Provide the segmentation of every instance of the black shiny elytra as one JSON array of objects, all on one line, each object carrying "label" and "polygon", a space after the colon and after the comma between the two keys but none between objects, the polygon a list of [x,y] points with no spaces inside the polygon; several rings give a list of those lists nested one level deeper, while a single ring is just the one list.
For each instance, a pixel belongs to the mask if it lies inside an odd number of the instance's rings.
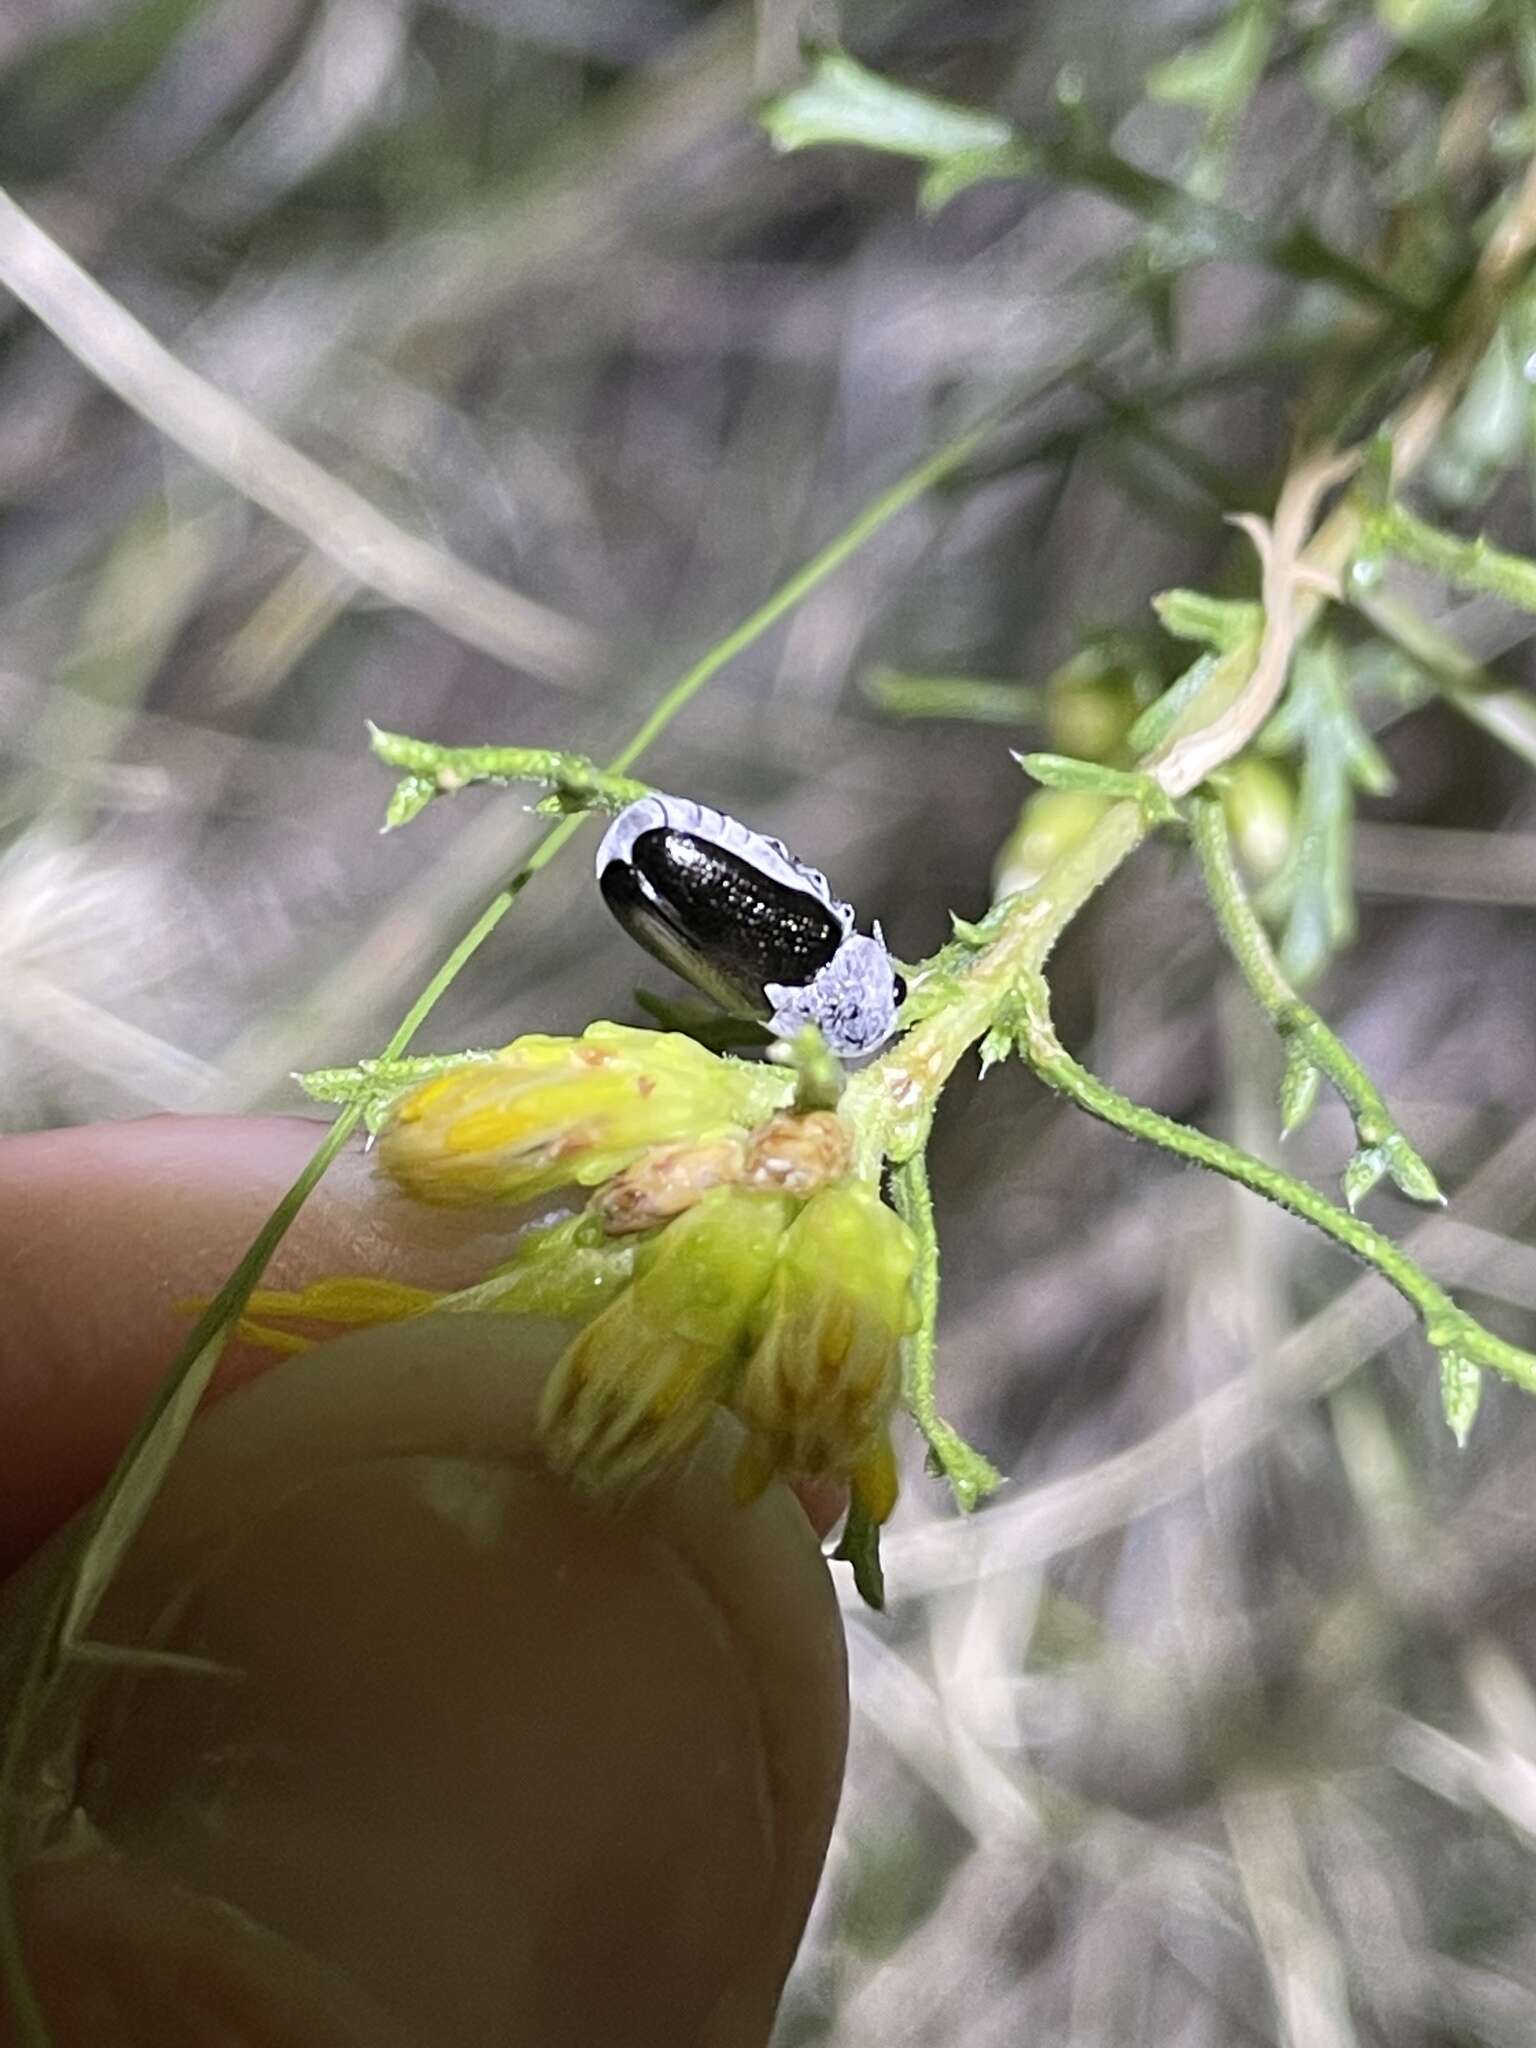
[{"label": "black shiny elytra", "polygon": [[598,852],[597,871],[601,893],[620,922],[645,949],[728,1008],[772,1023],[786,1036],[805,1022],[815,1022],[839,1055],[861,1056],[888,1038],[904,990],[880,941],[856,934],[852,909],[833,896],[824,876],[800,862],[784,847],[721,813],[682,799],[653,795],[635,803],[613,821]]}]

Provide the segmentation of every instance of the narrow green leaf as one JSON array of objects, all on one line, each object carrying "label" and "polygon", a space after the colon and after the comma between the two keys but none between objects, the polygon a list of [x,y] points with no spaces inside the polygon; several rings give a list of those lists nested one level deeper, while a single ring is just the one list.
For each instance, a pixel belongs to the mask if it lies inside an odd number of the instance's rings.
[{"label": "narrow green leaf", "polygon": [[[903,1395],[907,1408],[927,1443],[933,1466],[948,1479],[957,1505],[966,1513],[1003,1483],[1001,1474],[940,1415],[937,1408],[937,1328],[939,1293],[939,1249],[926,1159],[920,1147],[899,1163],[892,1177],[892,1195],[896,1209],[915,1237],[919,1254],[913,1280],[919,1320],[903,1346]],[[1022,1009],[1011,1014],[1008,1027],[1026,1022]]]},{"label": "narrow green leaf", "polygon": [[1343,1177],[1342,1184],[1347,1206],[1352,1214],[1356,1212],[1360,1203],[1376,1186],[1387,1172],[1387,1162],[1384,1150],[1380,1145],[1359,1149],[1351,1159]]},{"label": "narrow green leaf", "polygon": [[1444,1205],[1446,1199],[1432,1170],[1400,1131],[1395,1131],[1383,1139],[1381,1149],[1384,1155],[1388,1175],[1403,1194],[1411,1199],[1428,1204]]},{"label": "narrow green leaf", "polygon": [[776,149],[786,152],[823,144],[850,144],[936,163],[998,150],[1016,141],[1012,125],[998,116],[937,99],[873,73],[842,52],[830,51],[819,54],[806,81],[763,106],[758,117]]},{"label": "narrow green leaf", "polygon": [[1017,1050],[1017,1039],[1012,1026],[1000,1022],[992,1026],[981,1040],[979,1048],[980,1074],[983,1079],[993,1066],[1003,1063]]},{"label": "narrow green leaf", "polygon": [[1456,585],[1489,593],[1526,612],[1536,612],[1536,562],[1498,547],[1480,535],[1470,540],[1443,533],[1395,502],[1378,513],[1369,526],[1364,547],[1388,551],[1431,571]]},{"label": "narrow green leaf", "polygon": [[1297,655],[1288,696],[1265,736],[1276,747],[1300,745],[1303,755],[1293,842],[1287,858],[1259,899],[1265,914],[1285,921],[1280,948],[1281,963],[1292,981],[1304,987],[1355,934],[1355,909],[1352,864],[1356,790],[1382,794],[1391,782],[1390,770],[1357,718],[1351,699],[1342,652],[1331,633],[1309,637]]},{"label": "narrow green leaf", "polygon": [[1294,1041],[1287,1050],[1286,1063],[1280,1091],[1280,1105],[1282,1136],[1288,1136],[1305,1122],[1315,1107],[1323,1075],[1308,1056],[1303,1045]]},{"label": "narrow green leaf", "polygon": [[1155,594],[1151,604],[1165,630],[1176,638],[1206,644],[1218,653],[1228,652],[1260,633],[1263,620],[1262,607],[1253,601],[1220,599],[1199,591],[1177,587]]},{"label": "narrow green leaf", "polygon": [[910,674],[882,664],[865,672],[860,680],[862,692],[879,710],[896,717],[916,719],[943,718],[988,724],[1022,725],[1040,709],[1040,692],[1023,683],[966,676]]},{"label": "narrow green leaf", "polygon": [[1266,7],[1239,3],[1213,34],[1193,43],[1146,75],[1146,89],[1153,99],[1219,112],[1239,106],[1249,95],[1264,65],[1272,36]]},{"label": "narrow green leaf", "polygon": [[939,211],[961,192],[977,184],[991,180],[1027,177],[1037,169],[1037,154],[1026,144],[1016,139],[1003,146],[955,153],[933,163],[921,179],[918,190],[918,203],[922,212],[930,215]]},{"label": "narrow green leaf", "polygon": [[1204,654],[1140,714],[1126,735],[1126,744],[1136,755],[1143,755],[1155,749],[1170,733],[1188,706],[1196,700],[1210,679],[1218,658],[1215,654]]},{"label": "narrow green leaf", "polygon": [[1459,1447],[1464,1449],[1479,1407],[1482,1393],[1482,1371],[1473,1360],[1455,1349],[1447,1349],[1441,1353],[1441,1396],[1443,1413]]},{"label": "narrow green leaf", "polygon": [[989,943],[991,935],[985,923],[967,920],[952,912],[949,918],[954,938],[968,950],[980,951]]},{"label": "narrow green leaf", "polygon": [[1015,759],[1032,778],[1049,788],[1087,792],[1137,803],[1149,818],[1158,823],[1181,823],[1183,817],[1176,802],[1151,775],[1114,769],[1099,763],[1048,753],[1013,754]]},{"label": "narrow green leaf", "polygon": [[885,1608],[885,1588],[880,1553],[880,1529],[856,1500],[850,1505],[834,1558],[851,1564],[856,1588],[866,1605],[878,1613]]},{"label": "narrow green leaf", "polygon": [[949,1482],[955,1502],[962,1512],[969,1513],[1005,1484],[1004,1477],[993,1464],[946,1423],[936,1418],[929,1431],[930,1467]]},{"label": "narrow green leaf", "polygon": [[408,824],[426,808],[440,792],[435,780],[427,775],[407,774],[397,784],[388,802],[382,831],[386,833]]}]

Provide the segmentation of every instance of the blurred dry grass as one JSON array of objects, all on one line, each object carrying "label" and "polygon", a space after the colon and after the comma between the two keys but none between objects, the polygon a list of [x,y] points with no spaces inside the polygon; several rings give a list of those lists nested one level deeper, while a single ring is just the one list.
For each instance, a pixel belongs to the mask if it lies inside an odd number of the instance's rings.
[{"label": "blurred dry grass", "polygon": [[[662,687],[928,444],[937,419],[1040,383],[1004,455],[896,523],[698,702],[646,771],[785,835],[916,956],[978,905],[1022,791],[997,727],[889,722],[859,692],[873,663],[1036,681],[1091,629],[1146,622],[1149,593],[1241,567],[1220,511],[1269,499],[1318,321],[1312,297],[1262,272],[1215,264],[1184,281],[1173,362],[1118,334],[1124,303],[1104,262],[1134,231],[1098,199],[1039,186],[982,186],[923,221],[904,165],[836,152],[775,160],[748,118],[754,94],[793,54],[781,20],[667,0],[35,0],[0,17],[0,182],[185,364],[435,553],[423,616],[377,595],[135,418],[25,313],[0,308],[0,1118],[10,1129],[160,1109],[295,1107],[288,1071],[368,1051],[533,835],[514,798],[475,793],[380,842],[384,777],[363,753],[363,718],[453,742],[502,737],[609,752]],[[945,1402],[1014,1480],[995,1506],[962,1525],[913,1462],[887,1556],[891,1615],[848,1611],[857,1713],[852,1773],[828,1883],[781,2025],[787,2044],[901,2044],[1520,2044],[1536,2040],[1535,1416],[1497,1386],[1465,1456],[1442,1429],[1427,1358],[1392,1298],[1286,1220],[1125,1147],[1007,1069],[950,1091],[933,1154],[946,1259]],[[1362,937],[1320,993],[1454,1193],[1450,1217],[1423,1224],[1378,1196],[1390,1227],[1423,1231],[1426,1261],[1526,1343],[1536,1308],[1536,1041],[1531,998],[1536,829],[1525,772],[1488,737],[1431,708],[1385,736],[1401,787],[1361,834]],[[1147,853],[1075,930],[1054,973],[1063,1025],[1130,1094],[1269,1150],[1279,1056],[1219,967],[1212,923],[1179,856]],[[843,10],[847,39],[921,83],[1029,114],[1062,64],[1077,61],[1142,161],[1174,167],[1188,123],[1137,92],[1193,18],[1179,0],[861,5]],[[635,971],[574,853],[535,888],[433,1020],[442,1047],[628,1015]],[[1313,220],[1346,244],[1373,229],[1379,201],[1340,131],[1283,65],[1252,108],[1229,190],[1237,202]],[[534,603],[552,630],[509,667],[454,612],[453,564]],[[1370,87],[1383,38],[1369,11],[1312,5],[1293,14]],[[1455,614],[1462,641],[1522,685],[1525,624],[1479,606]],[[1048,381],[1083,356],[1118,388],[1182,378],[1183,398],[1129,419],[1082,378]],[[1327,1179],[1348,1151],[1343,1115],[1325,1111],[1295,1144],[1300,1169]],[[1530,545],[1528,499],[1500,499],[1501,538]]]}]

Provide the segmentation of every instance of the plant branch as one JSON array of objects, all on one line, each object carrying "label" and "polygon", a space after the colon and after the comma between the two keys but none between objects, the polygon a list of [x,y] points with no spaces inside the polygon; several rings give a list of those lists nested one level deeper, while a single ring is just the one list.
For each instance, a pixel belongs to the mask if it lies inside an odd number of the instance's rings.
[{"label": "plant branch", "polygon": [[1345,1194],[1351,1212],[1385,1173],[1411,1199],[1443,1204],[1444,1198],[1429,1167],[1405,1137],[1381,1095],[1357,1061],[1318,1014],[1290,986],[1239,876],[1221,800],[1196,796],[1192,806],[1193,836],[1209,895],[1227,943],[1254,996],[1272,1022],[1288,1053],[1282,1092],[1282,1129],[1286,1134],[1297,1127],[1312,1108],[1321,1076],[1331,1082],[1351,1113],[1359,1148],[1344,1175]]},{"label": "plant branch", "polygon": [[967,1512],[1002,1484],[1002,1475],[939,1414],[936,1403],[937,1320],[939,1296],[939,1250],[925,1154],[921,1147],[897,1168],[891,1181],[895,1207],[914,1235],[919,1250],[913,1283],[919,1322],[904,1344],[903,1397],[908,1410],[927,1443],[935,1465],[947,1476],[958,1507]]},{"label": "plant branch", "polygon": [[1393,500],[1369,519],[1364,537],[1366,550],[1391,553],[1435,573],[1450,583],[1491,594],[1526,612],[1536,612],[1536,563],[1494,545],[1481,535],[1469,541],[1445,533],[1414,515],[1401,503]]},{"label": "plant branch", "polygon": [[435,796],[453,793],[478,783],[536,782],[546,785],[553,794],[538,807],[563,812],[620,811],[649,792],[649,785],[606,771],[585,757],[557,750],[503,746],[450,747],[384,730],[368,720],[371,750],[380,761],[405,772],[388,805],[384,831],[409,823]]},{"label": "plant branch", "polygon": [[[1146,805],[1120,801],[1109,808],[1087,837],[1032,886],[1001,905],[948,1001],[851,1081],[845,1104],[867,1153],[878,1146],[899,1163],[916,1149],[943,1084],[965,1052],[994,1026],[1026,974],[1039,971],[1070,919],[1153,829]],[[1257,648],[1245,635],[1216,657],[1174,725],[1136,765],[1176,798],[1192,790],[1255,736],[1283,687],[1291,653],[1316,619],[1326,591],[1335,590],[1359,543],[1370,508],[1353,492],[1334,508],[1305,546],[1305,525],[1349,457],[1310,453],[1300,458],[1282,487],[1273,526],[1262,538],[1265,620]],[[1402,480],[1421,462],[1494,332],[1504,299],[1536,250],[1536,164],[1534,160],[1481,257],[1455,317],[1452,339],[1421,387],[1386,428],[1393,450],[1393,481]]]},{"label": "plant branch", "polygon": [[1358,1217],[1336,1206],[1311,1186],[1230,1145],[1129,1100],[1074,1061],[1056,1038],[1043,977],[1036,976],[1021,993],[1025,1019],[1020,1041],[1026,1060],[1039,1077],[1097,1119],[1242,1185],[1310,1223],[1375,1270],[1414,1308],[1429,1342],[1441,1358],[1447,1411],[1458,1437],[1463,1439],[1475,1412],[1477,1371],[1491,1368],[1529,1392],[1536,1392],[1536,1356],[1496,1336],[1454,1303],[1405,1250]]}]

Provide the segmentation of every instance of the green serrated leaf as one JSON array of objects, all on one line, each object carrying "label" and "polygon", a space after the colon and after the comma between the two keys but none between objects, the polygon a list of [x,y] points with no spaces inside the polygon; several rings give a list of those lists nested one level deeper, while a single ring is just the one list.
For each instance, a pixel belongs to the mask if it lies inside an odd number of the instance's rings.
[{"label": "green serrated leaf", "polygon": [[388,832],[409,823],[425,809],[439,793],[435,779],[426,775],[407,774],[398,782],[386,808],[385,821],[381,831]]},{"label": "green serrated leaf", "polygon": [[1293,1042],[1288,1049],[1280,1092],[1281,1136],[1288,1136],[1306,1120],[1315,1107],[1323,1077],[1321,1071],[1309,1058],[1301,1044]]},{"label": "green serrated leaf", "polygon": [[935,163],[997,150],[1016,141],[1013,127],[1000,117],[932,97],[882,77],[840,51],[826,51],[816,57],[807,81],[769,102],[759,111],[759,119],[775,148],[785,152],[823,144],[851,144]]},{"label": "green serrated leaf", "polygon": [[851,1564],[856,1588],[866,1605],[876,1612],[884,1611],[885,1589],[880,1553],[880,1529],[856,1499],[850,1506],[839,1543],[833,1554],[834,1558]]},{"label": "green serrated leaf", "polygon": [[1452,1347],[1441,1352],[1441,1397],[1444,1416],[1459,1447],[1464,1449],[1479,1408],[1482,1390],[1482,1371],[1470,1358]]}]

